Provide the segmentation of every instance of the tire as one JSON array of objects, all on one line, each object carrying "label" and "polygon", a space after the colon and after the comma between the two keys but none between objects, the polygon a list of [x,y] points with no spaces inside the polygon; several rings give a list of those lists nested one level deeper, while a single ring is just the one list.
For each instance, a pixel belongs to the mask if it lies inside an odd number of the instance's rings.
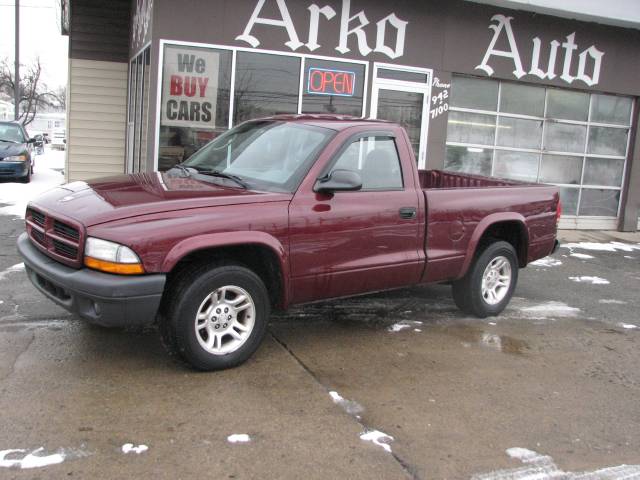
[{"label": "tire", "polygon": [[[517,255],[513,246],[506,241],[494,241],[486,246],[477,256],[466,275],[461,279],[453,283],[452,288],[453,299],[457,306],[465,313],[482,318],[499,315],[508,304],[516,287],[518,275],[518,266]],[[483,280],[485,276],[488,283],[487,288],[483,289]]]},{"label": "tire", "polygon": [[234,367],[243,363],[257,350],[265,335],[270,311],[269,297],[265,285],[257,275],[246,267],[235,264],[214,263],[184,270],[167,287],[167,296],[163,301],[164,308],[160,316],[160,330],[165,346],[170,353],[178,356],[193,368],[204,371],[220,370]]},{"label": "tire", "polygon": [[29,170],[29,172],[23,177],[21,177],[21,182],[26,184],[29,183],[30,183],[32,174],[32,166]]}]

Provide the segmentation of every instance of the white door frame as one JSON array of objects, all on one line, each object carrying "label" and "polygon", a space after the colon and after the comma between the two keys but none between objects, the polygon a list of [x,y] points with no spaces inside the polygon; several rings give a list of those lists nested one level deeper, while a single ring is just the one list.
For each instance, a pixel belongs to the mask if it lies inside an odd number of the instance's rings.
[{"label": "white door frame", "polygon": [[[403,66],[374,62],[370,118],[376,119],[377,117],[379,90],[388,90],[423,94],[422,122],[421,123],[419,152],[417,161],[419,169],[426,169],[426,160],[427,144],[432,81],[433,71],[430,69],[415,67]],[[418,73],[426,75],[426,82],[424,83],[382,78],[378,78],[378,68],[413,73]]]}]

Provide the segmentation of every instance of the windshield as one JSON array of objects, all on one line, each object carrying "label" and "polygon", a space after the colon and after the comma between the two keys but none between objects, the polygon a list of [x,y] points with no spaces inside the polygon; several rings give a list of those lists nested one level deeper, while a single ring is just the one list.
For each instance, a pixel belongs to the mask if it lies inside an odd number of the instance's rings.
[{"label": "windshield", "polygon": [[226,132],[194,154],[182,164],[186,167],[191,167],[201,172],[214,171],[233,176],[241,180],[251,188],[282,192],[294,192],[322,148],[335,132],[328,129],[300,124],[277,121],[256,121],[244,123]]},{"label": "windshield", "polygon": [[19,126],[14,124],[6,123],[0,123],[0,140],[5,141],[9,141],[19,143],[24,143],[25,139]]}]

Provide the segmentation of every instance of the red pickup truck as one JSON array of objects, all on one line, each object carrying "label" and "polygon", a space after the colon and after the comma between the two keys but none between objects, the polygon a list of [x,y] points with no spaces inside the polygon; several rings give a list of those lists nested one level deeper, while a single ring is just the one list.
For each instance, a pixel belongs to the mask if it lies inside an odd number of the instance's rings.
[{"label": "red pickup truck", "polygon": [[556,187],[439,171],[418,171],[407,132],[394,123],[321,115],[293,115],[249,121],[231,129],[169,171],[116,176],[64,185],[45,193],[27,206],[26,231],[17,242],[31,282],[48,298],[89,321],[108,327],[158,321],[166,346],[196,368],[206,370],[228,368],[242,363],[256,350],[264,336],[271,308],[285,309],[291,305],[433,282],[451,282],[454,301],[464,312],[482,317],[500,314],[512,296],[520,268],[555,251],[560,203]]}]

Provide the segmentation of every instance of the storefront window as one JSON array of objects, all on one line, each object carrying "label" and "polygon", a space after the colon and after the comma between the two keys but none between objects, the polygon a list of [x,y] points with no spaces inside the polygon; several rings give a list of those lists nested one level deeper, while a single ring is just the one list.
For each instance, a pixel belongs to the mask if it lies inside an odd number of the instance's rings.
[{"label": "storefront window", "polygon": [[545,87],[538,87],[527,85],[523,85],[512,83],[502,83],[500,99],[500,112],[541,117],[544,115]]},{"label": "storefront window", "polygon": [[497,132],[497,145],[508,147],[539,149],[542,133],[542,121],[524,119],[509,117],[500,117]]},{"label": "storefront window", "polygon": [[237,55],[234,92],[234,124],[240,123],[246,120],[280,114],[290,114],[297,113],[298,105],[300,70],[301,59],[297,57],[248,52],[238,52]]},{"label": "storefront window", "polygon": [[314,59],[309,58],[305,60],[302,105],[301,113],[326,113],[362,117],[364,89],[365,65]]},{"label": "storefront window", "polygon": [[523,181],[536,181],[538,173],[538,163],[539,155],[534,153],[519,152],[513,151],[497,150],[495,153],[494,170],[493,175],[497,177],[505,178]]},{"label": "storefront window", "polygon": [[139,172],[143,170],[147,155],[149,99],[150,61],[150,47],[146,49],[131,60],[129,65],[128,92],[127,135],[127,172]]},{"label": "storefront window", "polygon": [[584,153],[586,133],[586,126],[563,123],[547,122],[545,130],[544,146],[545,150],[550,151],[573,153]]},{"label": "storefront window", "polygon": [[491,175],[492,163],[493,149],[489,149],[474,147],[446,146],[446,159],[445,164],[447,169],[461,172],[488,176]]},{"label": "storefront window", "polygon": [[629,137],[632,100],[627,97],[567,90],[453,75],[451,103],[448,121],[445,169],[513,179],[551,183],[559,186],[564,216],[592,216],[613,217],[617,215]]},{"label": "storefront window", "polygon": [[229,128],[229,99],[232,55],[230,51],[208,48],[168,45],[164,47],[162,85],[162,97],[160,127],[158,169],[164,171],[185,160],[206,143]]},{"label": "storefront window", "polygon": [[566,120],[586,121],[588,117],[589,105],[589,94],[580,92],[556,89],[547,89],[547,117]]},{"label": "storefront window", "polygon": [[489,115],[461,112],[451,112],[449,115],[449,120],[447,136],[448,141],[464,143],[490,145],[494,145],[496,115]]},{"label": "storefront window", "polygon": [[594,94],[592,98],[591,119],[593,122],[622,125],[628,125],[631,112],[632,102],[630,98],[610,95],[604,95]]},{"label": "storefront window", "polygon": [[456,77],[451,88],[451,106],[455,107],[492,111],[497,111],[498,83],[492,80],[464,77]]},{"label": "storefront window", "polygon": [[[214,47],[167,44],[163,44],[160,121],[157,170],[164,171],[186,160],[206,144],[233,126],[248,120],[281,114],[312,113],[331,113],[361,117],[364,112],[363,104],[366,87],[366,68],[364,63],[358,63],[323,60],[302,55],[288,55],[240,51]],[[129,103],[131,120],[136,118],[134,95],[140,85],[135,64]],[[146,142],[140,143],[132,134],[129,150],[145,152]],[[232,70],[234,81],[231,85]]]},{"label": "storefront window", "polygon": [[542,161],[539,181],[545,183],[568,184],[579,184],[581,179],[582,165],[583,161],[582,157],[578,156],[542,155]]}]

